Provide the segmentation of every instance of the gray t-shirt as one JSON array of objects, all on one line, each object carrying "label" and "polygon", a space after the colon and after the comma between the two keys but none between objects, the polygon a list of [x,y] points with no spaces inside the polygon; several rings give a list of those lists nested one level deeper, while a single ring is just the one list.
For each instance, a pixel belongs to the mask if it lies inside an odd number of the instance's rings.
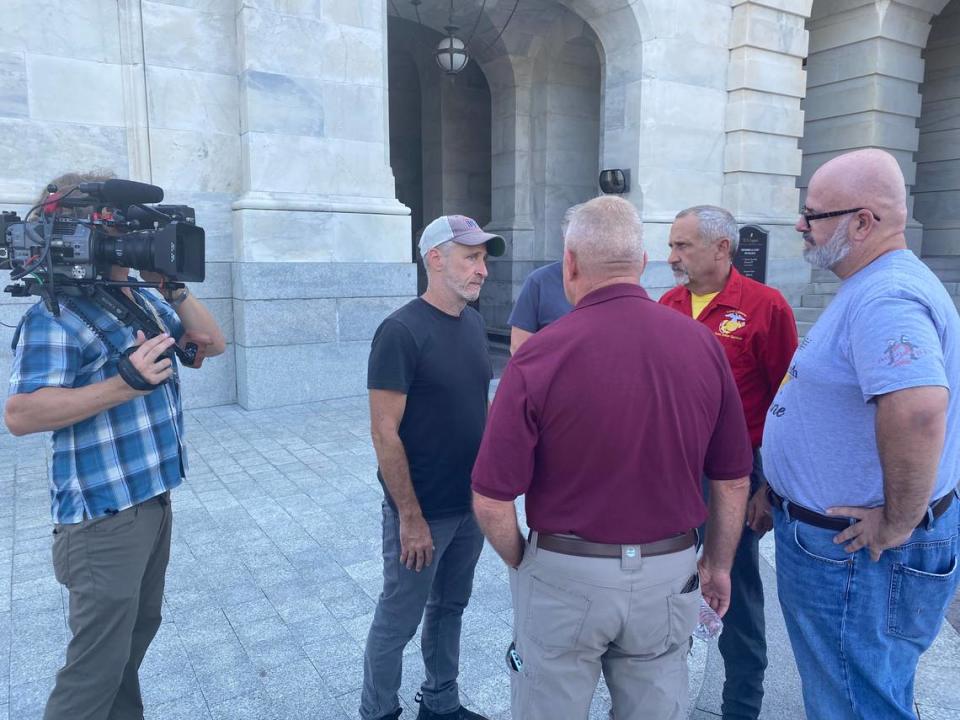
[{"label": "gray t-shirt", "polygon": [[[843,282],[835,298],[799,346],[788,371],[789,378],[779,391],[768,413],[762,447],[764,469],[772,488],[783,497],[821,513],[831,506],[878,506],[884,504],[883,481],[875,433],[876,396],[923,385],[950,387],[960,379],[960,318],[954,303],[935,275],[909,250],[899,250],[885,254]],[[960,476],[960,393],[951,392],[948,406],[945,443],[932,500],[938,499],[954,488]]]},{"label": "gray t-shirt", "polygon": [[534,333],[571,311],[572,307],[564,294],[561,262],[555,262],[532,271],[525,281],[509,318],[508,325]]}]

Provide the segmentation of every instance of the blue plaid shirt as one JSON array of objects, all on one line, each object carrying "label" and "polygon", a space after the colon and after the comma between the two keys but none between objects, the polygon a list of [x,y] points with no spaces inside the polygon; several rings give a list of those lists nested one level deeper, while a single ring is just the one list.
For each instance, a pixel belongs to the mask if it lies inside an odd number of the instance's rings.
[{"label": "blue plaid shirt", "polygon": [[[183,420],[176,360],[172,379],[155,390],[75,424],[53,432],[53,456],[50,480],[53,522],[71,524],[125,509],[154,497],[181,484],[187,466],[183,439]],[[10,394],[30,393],[45,387],[80,388],[117,376],[119,356],[76,314],[62,303],[60,318],[54,317],[40,301],[29,309],[22,320],[10,380]],[[134,343],[134,330],[84,297],[69,299],[121,352]],[[139,302],[150,315],[149,302],[169,332],[178,340],[184,332],[177,314],[154,291],[134,290]]]}]

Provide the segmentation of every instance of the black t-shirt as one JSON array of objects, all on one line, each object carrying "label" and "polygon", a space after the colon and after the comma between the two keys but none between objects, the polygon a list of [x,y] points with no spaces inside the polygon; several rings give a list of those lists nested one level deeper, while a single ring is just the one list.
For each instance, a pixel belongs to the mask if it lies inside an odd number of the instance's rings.
[{"label": "black t-shirt", "polygon": [[[408,460],[414,490],[426,519],[468,512],[471,508],[470,474],[478,451],[486,420],[489,384],[493,374],[482,316],[471,307],[466,307],[459,317],[452,317],[418,297],[383,320],[373,339],[368,367],[368,389],[392,390],[406,394],[407,400],[399,432]],[[385,490],[388,503],[396,509],[392,499]]]}]

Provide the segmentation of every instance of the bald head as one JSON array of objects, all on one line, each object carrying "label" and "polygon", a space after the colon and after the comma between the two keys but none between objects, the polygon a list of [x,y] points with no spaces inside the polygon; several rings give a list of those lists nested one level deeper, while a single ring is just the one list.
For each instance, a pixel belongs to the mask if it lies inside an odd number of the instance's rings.
[{"label": "bald head", "polygon": [[642,223],[636,208],[629,202],[617,196],[601,196],[570,209],[566,219],[565,248],[577,256],[580,267],[583,272],[601,276],[606,275],[610,276],[642,269],[644,254],[642,238]]},{"label": "bald head", "polygon": [[827,162],[816,171],[810,181],[807,205],[819,211],[863,207],[872,211],[880,219],[880,225],[890,232],[904,232],[907,217],[905,180],[897,161],[890,153],[877,149],[863,149],[844,154]]}]

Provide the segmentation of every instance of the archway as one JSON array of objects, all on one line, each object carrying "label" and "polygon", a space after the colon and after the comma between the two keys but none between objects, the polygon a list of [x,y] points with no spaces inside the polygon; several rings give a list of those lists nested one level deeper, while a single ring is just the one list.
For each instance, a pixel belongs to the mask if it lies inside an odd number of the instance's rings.
[{"label": "archway", "polygon": [[[921,0],[864,0],[842,4],[827,0],[815,0],[807,26],[809,31],[809,54],[807,62],[807,94],[803,104],[805,115],[804,135],[800,144],[803,154],[802,173],[797,185],[804,191],[813,172],[828,159],[851,150],[868,147],[884,148],[899,160],[909,191],[917,184],[917,153],[920,136],[917,125],[921,112],[920,82],[924,79],[924,62],[921,54],[927,42],[931,21],[946,4],[947,0],[928,2]],[[914,210],[914,196],[909,195],[907,237],[910,247],[920,253],[922,229]]]},{"label": "archway", "polygon": [[[411,209],[411,259],[418,262],[417,240],[423,227],[434,218],[447,214],[465,214],[485,226],[491,219],[491,100],[489,84],[478,64],[472,61],[461,74],[452,78],[444,76],[432,57],[432,50],[442,36],[430,28],[393,16],[388,19],[390,136],[390,158],[396,184],[397,198]],[[418,264],[418,292],[425,290],[425,276],[422,264]]]},{"label": "archway", "polygon": [[[558,233],[565,209],[597,194],[596,178],[601,165],[638,169],[640,134],[640,63],[638,23],[634,8],[610,8],[608,4],[584,0],[524,0],[505,34],[499,33],[514,3],[498,3],[491,9],[478,1],[458,4],[455,22],[463,26],[465,35],[477,23],[470,67],[478,67],[489,84],[491,129],[489,215],[476,219],[508,239],[508,256],[491,263],[490,275],[479,304],[489,327],[503,328],[519,287],[533,268],[560,258],[562,244]],[[393,30],[403,28],[405,37],[441,29],[448,21],[448,3],[426,1],[419,7],[421,25],[391,17],[391,49],[401,41]],[[450,147],[430,148],[427,133],[423,134],[424,219],[430,220],[430,199],[439,196],[439,189],[430,182],[429,163],[448,156]],[[440,72],[426,56],[421,62],[424,128],[428,123],[429,82],[437,82]],[[476,187],[462,184],[469,192],[460,198],[464,202],[476,196]],[[629,196],[640,209],[642,193],[637,189]],[[470,126],[464,137],[475,137],[478,129]],[[435,45],[442,35],[435,33],[426,46]],[[393,7],[403,14],[405,5],[398,0]],[[452,86],[465,84],[459,76]],[[610,48],[600,39],[606,34]],[[477,120],[479,111],[468,113]]]},{"label": "archway", "polygon": [[952,0],[934,20],[924,53],[924,76],[922,88],[922,108],[918,124],[919,138],[916,159],[916,183],[913,190],[915,218],[923,225],[921,254],[945,280],[960,281],[960,0]]}]

